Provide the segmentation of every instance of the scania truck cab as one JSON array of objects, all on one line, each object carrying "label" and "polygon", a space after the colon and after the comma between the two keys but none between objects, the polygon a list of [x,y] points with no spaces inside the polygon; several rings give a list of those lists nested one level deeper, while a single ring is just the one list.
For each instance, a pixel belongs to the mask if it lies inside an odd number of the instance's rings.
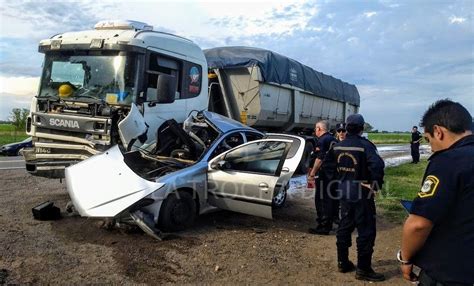
[{"label": "scania truck cab", "polygon": [[[27,171],[34,175],[52,178],[62,178],[66,167],[107,149],[118,143],[128,149],[132,148],[135,141],[120,135],[120,124],[131,112],[140,112],[148,128],[147,132],[138,137],[142,144],[155,140],[157,128],[165,121],[172,118],[182,123],[192,110],[203,110],[207,108],[208,100],[207,88],[208,84],[206,59],[202,50],[190,40],[175,35],[154,31],[152,27],[144,23],[133,21],[103,21],[96,24],[93,30],[59,34],[40,42],[39,51],[45,55],[39,90],[32,102],[30,115],[27,122],[27,134],[33,138],[34,146],[23,151]],[[133,123],[126,128],[133,128]]]}]

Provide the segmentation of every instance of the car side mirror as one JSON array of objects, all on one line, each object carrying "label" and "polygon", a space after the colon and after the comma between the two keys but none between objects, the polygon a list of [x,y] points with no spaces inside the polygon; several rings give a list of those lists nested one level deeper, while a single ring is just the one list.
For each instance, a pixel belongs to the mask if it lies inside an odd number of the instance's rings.
[{"label": "car side mirror", "polygon": [[159,74],[157,82],[157,96],[156,103],[163,104],[173,103],[175,101],[176,91],[176,77],[169,75],[163,74]]}]

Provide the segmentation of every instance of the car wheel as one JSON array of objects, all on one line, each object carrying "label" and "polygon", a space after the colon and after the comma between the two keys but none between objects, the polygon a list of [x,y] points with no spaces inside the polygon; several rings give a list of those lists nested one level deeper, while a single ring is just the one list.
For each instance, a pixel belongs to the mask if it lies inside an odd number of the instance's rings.
[{"label": "car wheel", "polygon": [[314,148],[313,143],[308,141],[307,143],[306,141],[304,152],[301,160],[295,172],[295,173],[300,174],[306,174],[311,166],[310,167],[311,159],[311,154]]},{"label": "car wheel", "polygon": [[21,156],[22,154],[21,153],[23,149],[24,148],[19,148],[16,152],[15,156],[16,155],[17,156]]},{"label": "car wheel", "polygon": [[177,192],[170,193],[163,203],[161,207],[159,219],[159,226],[163,231],[170,232],[184,230],[192,225],[196,217],[196,204],[191,194],[187,192],[183,191],[177,191]]},{"label": "car wheel", "polygon": [[278,191],[276,191],[272,201],[272,207],[275,208],[279,208],[283,207],[286,201],[287,196],[287,192],[289,188],[289,181],[284,187],[280,187]]}]

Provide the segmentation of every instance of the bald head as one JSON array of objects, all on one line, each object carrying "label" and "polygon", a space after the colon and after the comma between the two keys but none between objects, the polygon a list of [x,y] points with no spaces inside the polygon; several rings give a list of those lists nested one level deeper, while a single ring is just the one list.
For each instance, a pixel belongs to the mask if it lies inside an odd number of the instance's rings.
[{"label": "bald head", "polygon": [[318,138],[322,136],[323,134],[327,133],[329,128],[329,124],[327,120],[320,120],[322,121],[318,121],[315,126],[315,134]]}]

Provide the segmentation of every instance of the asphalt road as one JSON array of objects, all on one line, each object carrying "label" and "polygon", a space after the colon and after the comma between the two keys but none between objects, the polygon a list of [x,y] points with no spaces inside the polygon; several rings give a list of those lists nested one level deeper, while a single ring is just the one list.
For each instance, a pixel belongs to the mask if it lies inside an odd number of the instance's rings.
[{"label": "asphalt road", "polygon": [[21,156],[6,157],[2,156],[1,158],[0,156],[0,170],[5,170],[20,169],[24,169],[25,167],[25,163],[23,157]]},{"label": "asphalt road", "polygon": [[[392,166],[401,164],[406,162],[411,161],[410,152],[410,144],[393,144],[391,145],[377,145],[378,150],[381,156],[384,160],[387,166]],[[5,170],[20,169],[25,168],[25,164],[22,156],[6,157],[2,156],[0,159],[0,170]],[[420,152],[422,156],[430,153],[428,145],[421,145],[420,148]]]}]

